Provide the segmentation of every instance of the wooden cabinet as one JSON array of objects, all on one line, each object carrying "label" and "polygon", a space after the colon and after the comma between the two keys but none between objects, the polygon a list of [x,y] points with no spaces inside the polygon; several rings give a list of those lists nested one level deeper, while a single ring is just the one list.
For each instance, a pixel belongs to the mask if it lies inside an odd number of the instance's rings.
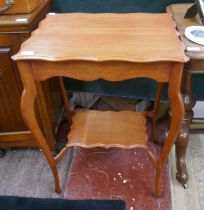
[{"label": "wooden cabinet", "polygon": [[[42,0],[14,0],[9,2],[8,0],[0,0],[0,9],[2,9],[4,10],[0,13],[7,14],[16,14],[29,13],[33,11],[38,5],[44,1]],[[5,7],[8,9],[3,9]],[[8,6],[9,5],[11,6]]]},{"label": "wooden cabinet", "polygon": [[[38,26],[39,21],[43,19],[49,10],[50,0],[44,0],[40,6],[30,14],[18,15],[0,15],[0,148],[19,147],[35,147],[39,146],[25,124],[20,112],[20,102],[23,89],[17,66],[11,59],[11,56],[19,50],[22,42],[29,37],[31,32]],[[62,104],[57,79],[55,79],[37,84],[39,94],[36,101],[36,113],[38,117],[38,120],[41,126],[45,136],[51,149],[55,149],[57,145],[56,142],[55,133],[58,123]]]},{"label": "wooden cabinet", "polygon": [[5,47],[7,46],[0,48],[0,60],[4,62],[0,62],[0,93],[1,97],[0,116],[0,127],[1,131],[5,131],[10,132],[17,130],[26,130],[26,128],[23,122],[20,111],[20,105],[19,107],[20,101],[21,91],[18,85],[18,81],[16,79],[15,72],[14,68],[10,59],[11,54],[12,56],[11,47]]}]

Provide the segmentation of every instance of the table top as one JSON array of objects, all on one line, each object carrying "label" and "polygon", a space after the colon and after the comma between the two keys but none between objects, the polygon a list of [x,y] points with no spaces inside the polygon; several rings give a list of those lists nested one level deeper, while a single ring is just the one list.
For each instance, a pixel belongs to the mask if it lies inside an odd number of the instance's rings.
[{"label": "table top", "polygon": [[169,14],[156,14],[134,13],[124,14],[102,13],[97,14],[79,13],[70,13],[68,14],[60,14],[48,15],[40,24],[39,28],[33,32],[31,37],[22,46],[20,52],[13,57],[14,60],[36,60],[57,61],[74,60],[97,61],[120,61],[143,62],[169,61],[184,62],[188,60],[184,53],[184,48],[176,32],[174,22]]},{"label": "table top", "polygon": [[191,26],[201,25],[196,17],[185,19],[184,20],[184,16],[188,8],[189,8],[193,5],[191,4],[173,4],[167,7],[167,11],[171,13],[175,21],[177,26],[177,30],[179,31],[181,39],[186,47],[196,47],[200,48],[200,51],[185,51],[185,53],[189,58],[194,59],[204,59],[204,46],[197,44],[187,39],[184,34],[186,27]]}]

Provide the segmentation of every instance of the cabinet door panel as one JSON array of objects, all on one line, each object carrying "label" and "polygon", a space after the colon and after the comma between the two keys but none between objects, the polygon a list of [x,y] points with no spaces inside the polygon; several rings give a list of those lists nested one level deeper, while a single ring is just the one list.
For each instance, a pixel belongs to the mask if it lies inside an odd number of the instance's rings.
[{"label": "cabinet door panel", "polygon": [[20,110],[20,100],[21,94],[16,78],[15,79],[14,69],[12,65],[12,62],[10,58],[10,48],[0,48],[0,105],[0,114],[1,118],[0,123],[0,132],[4,132],[17,131],[27,130],[27,129],[23,121]]}]

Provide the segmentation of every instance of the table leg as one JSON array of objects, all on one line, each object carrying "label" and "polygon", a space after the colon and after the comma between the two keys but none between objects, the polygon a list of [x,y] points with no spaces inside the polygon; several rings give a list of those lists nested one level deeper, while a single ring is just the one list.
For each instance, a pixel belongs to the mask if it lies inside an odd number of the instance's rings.
[{"label": "table leg", "polygon": [[60,89],[61,94],[64,104],[65,111],[66,113],[69,124],[70,127],[72,123],[72,113],[70,111],[70,107],[68,97],[66,91],[66,90],[63,79],[62,77],[58,77]]},{"label": "table leg", "polygon": [[36,118],[35,113],[35,101],[37,94],[37,90],[35,82],[33,78],[32,72],[32,68],[29,63],[25,62],[19,62],[18,64],[21,76],[23,82],[24,88],[21,100],[21,109],[22,115],[26,124],[31,131],[35,138],[38,142],[40,147],[45,155],[52,171],[54,177],[55,185],[55,192],[60,193],[59,177],[58,175],[57,166],[56,162],[53,157],[50,149],[44,137]]},{"label": "table leg", "polygon": [[173,144],[174,144],[176,138],[178,134],[182,121],[184,114],[184,106],[180,91],[181,80],[182,78],[183,66],[182,64],[175,63],[172,67],[170,74],[169,86],[168,91],[168,95],[171,107],[172,115],[171,120],[170,127],[167,139],[162,149],[159,160],[158,160],[156,172],[156,182],[155,180],[156,188],[156,193],[159,197],[160,193],[160,186],[161,178],[165,161],[166,161]]},{"label": "table leg", "polygon": [[183,76],[182,89],[181,88],[182,93],[182,97],[184,102],[185,110],[184,118],[183,119],[181,128],[175,144],[176,146],[176,155],[177,161],[176,159],[177,172],[176,177],[179,182],[185,187],[183,188],[187,188],[187,184],[186,184],[189,178],[188,172],[187,172],[185,159],[186,155],[187,145],[188,147],[189,135],[189,129],[191,121],[193,117],[193,112],[192,108],[195,106],[196,100],[192,92],[192,74],[188,72],[185,72]]},{"label": "table leg", "polygon": [[157,139],[156,131],[157,129],[157,120],[159,108],[160,100],[162,92],[164,87],[164,83],[158,83],[157,86],[156,94],[154,103],[153,112],[151,113],[152,121],[151,127],[152,125],[151,132],[151,141],[158,143],[159,143]]}]

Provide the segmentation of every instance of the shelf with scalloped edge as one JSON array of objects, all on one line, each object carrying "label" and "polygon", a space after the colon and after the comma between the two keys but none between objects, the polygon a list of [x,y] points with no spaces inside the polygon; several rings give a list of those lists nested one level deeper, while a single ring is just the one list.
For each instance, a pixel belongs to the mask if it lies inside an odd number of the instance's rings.
[{"label": "shelf with scalloped edge", "polygon": [[140,112],[122,111],[118,112],[106,111],[77,111],[73,117],[73,123],[71,127],[71,130],[68,135],[68,147],[75,146],[79,146],[88,148],[97,147],[103,147],[107,148],[111,147],[130,148],[140,147],[145,148],[147,143],[148,138],[146,124],[146,112]]}]

